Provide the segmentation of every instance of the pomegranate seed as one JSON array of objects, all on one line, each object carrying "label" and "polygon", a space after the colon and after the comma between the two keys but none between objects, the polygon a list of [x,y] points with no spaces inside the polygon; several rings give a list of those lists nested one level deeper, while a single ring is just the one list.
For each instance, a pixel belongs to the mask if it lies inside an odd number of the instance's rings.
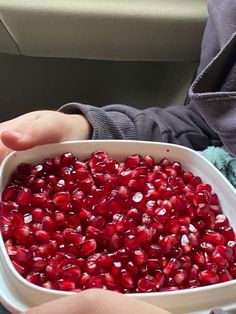
[{"label": "pomegranate seed", "polygon": [[188,274],[185,270],[181,269],[179,269],[175,272],[174,279],[175,283],[179,286],[180,285],[182,285],[187,282],[188,278]]},{"label": "pomegranate seed", "polygon": [[220,271],[218,275],[219,275],[219,282],[224,282],[228,281],[233,280],[233,278],[231,274],[230,274],[228,270],[224,269],[225,270]]},{"label": "pomegranate seed", "polygon": [[106,287],[110,290],[114,290],[116,287],[116,283],[114,278],[111,274],[107,273],[105,273],[104,276],[104,283]]},{"label": "pomegranate seed", "polygon": [[16,200],[16,196],[17,194],[16,190],[14,186],[8,186],[2,193],[2,201],[6,202],[9,201],[14,201]]},{"label": "pomegranate seed", "polygon": [[32,260],[32,269],[34,272],[38,272],[44,269],[45,269],[45,268],[47,265],[47,263],[45,259],[41,257],[33,257]]},{"label": "pomegranate seed", "polygon": [[33,208],[31,212],[31,214],[33,218],[34,222],[41,222],[43,217],[44,217],[45,213],[43,209],[39,208]]},{"label": "pomegranate seed", "polygon": [[139,278],[138,284],[138,288],[140,292],[151,292],[156,290],[156,282],[155,278],[149,275],[146,275],[146,276],[140,279]]},{"label": "pomegranate seed", "polygon": [[165,283],[165,277],[162,271],[160,270],[156,270],[155,278],[156,282],[156,287],[158,291],[161,287],[162,288]]},{"label": "pomegranate seed", "polygon": [[42,226],[44,230],[50,232],[55,230],[56,228],[56,224],[54,220],[49,216],[44,216],[42,219]]},{"label": "pomegranate seed", "polygon": [[203,241],[208,242],[214,244],[224,244],[225,241],[223,236],[220,233],[213,230],[206,230],[205,235],[204,233],[202,237]]},{"label": "pomegranate seed", "polygon": [[228,241],[234,241],[235,239],[235,233],[232,227],[222,227],[221,228],[220,227],[222,234],[226,239]]},{"label": "pomegranate seed", "polygon": [[219,282],[219,277],[216,273],[206,270],[202,270],[204,271],[200,271],[198,275],[199,280],[205,284],[214,284]]},{"label": "pomegranate seed", "polygon": [[55,205],[59,207],[62,207],[67,205],[70,199],[70,196],[68,192],[65,192],[61,191],[63,192],[59,192],[55,194],[54,194],[52,199]]},{"label": "pomegranate seed", "polygon": [[37,285],[41,285],[41,281],[40,274],[37,272],[31,272],[33,273],[29,273],[26,277],[26,280],[31,283]]},{"label": "pomegranate seed", "polygon": [[17,196],[17,201],[19,205],[24,206],[28,205],[31,201],[32,197],[32,193],[30,189],[26,188],[22,188],[24,189],[21,189]]},{"label": "pomegranate seed", "polygon": [[35,235],[37,239],[40,243],[45,243],[49,241],[50,240],[50,236],[47,231],[41,230],[37,230],[35,233]]},{"label": "pomegranate seed", "polygon": [[88,256],[92,254],[96,249],[97,245],[96,241],[94,239],[91,239],[87,240],[81,243],[80,246],[81,254],[84,256]]},{"label": "pomegranate seed", "polygon": [[132,255],[133,256],[133,260],[134,264],[139,265],[141,265],[145,263],[147,259],[147,255],[146,254],[143,250],[139,249],[140,250],[135,250]]},{"label": "pomegranate seed", "polygon": [[21,226],[23,227],[16,227],[14,230],[14,237],[19,240],[20,240],[29,236],[30,234],[30,228],[26,226]]},{"label": "pomegranate seed", "polygon": [[133,279],[131,275],[125,270],[122,270],[121,272],[121,276],[120,280],[122,287],[129,289],[129,288],[133,288],[135,284]]},{"label": "pomegranate seed", "polygon": [[229,226],[229,222],[227,217],[226,216],[222,214],[218,214],[216,217],[215,222],[215,227],[218,228],[223,227],[227,227]]},{"label": "pomegranate seed", "polygon": [[160,241],[160,246],[162,249],[164,253],[169,253],[171,251],[172,247],[176,245],[178,242],[178,241],[175,235],[166,235],[168,236],[164,236]]},{"label": "pomegranate seed", "polygon": [[62,279],[60,279],[56,281],[56,285],[58,286],[58,290],[66,291],[70,291],[75,290],[75,283],[73,281]]}]

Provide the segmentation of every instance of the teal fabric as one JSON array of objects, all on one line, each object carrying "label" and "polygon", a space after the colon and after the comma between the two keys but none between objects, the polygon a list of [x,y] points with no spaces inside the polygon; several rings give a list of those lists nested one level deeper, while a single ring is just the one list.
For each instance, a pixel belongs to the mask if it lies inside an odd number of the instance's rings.
[{"label": "teal fabric", "polygon": [[10,312],[8,312],[0,303],[0,314],[10,314]]},{"label": "teal fabric", "polygon": [[224,148],[210,146],[205,150],[200,153],[209,161],[220,171],[221,171],[223,175],[227,178],[234,187],[236,187],[236,158],[232,157]]}]

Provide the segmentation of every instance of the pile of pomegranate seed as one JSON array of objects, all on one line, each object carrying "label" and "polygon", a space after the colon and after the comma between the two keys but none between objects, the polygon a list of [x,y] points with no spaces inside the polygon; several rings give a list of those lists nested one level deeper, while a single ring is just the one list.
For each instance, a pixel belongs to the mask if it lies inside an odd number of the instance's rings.
[{"label": "pile of pomegranate seed", "polygon": [[104,152],[100,151],[92,154],[87,160],[82,162],[70,152],[44,161],[38,165],[20,164],[2,194],[0,223],[1,231],[8,254],[16,270],[29,282],[50,289],[69,291],[78,291],[94,287],[110,289],[124,293],[164,291],[172,291],[209,285],[236,279],[236,243],[235,234],[227,218],[222,212],[218,198],[209,184],[203,183],[200,177],[182,169],[181,165],[178,161],[171,163],[167,158],[157,162],[150,156],[143,157],[134,155],[119,163]]}]

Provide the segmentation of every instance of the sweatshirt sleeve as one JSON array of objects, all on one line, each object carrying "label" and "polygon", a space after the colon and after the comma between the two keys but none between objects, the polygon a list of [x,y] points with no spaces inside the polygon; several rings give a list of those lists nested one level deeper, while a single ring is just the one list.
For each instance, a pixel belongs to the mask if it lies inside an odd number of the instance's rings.
[{"label": "sweatshirt sleeve", "polygon": [[83,113],[93,127],[92,139],[132,139],[150,141],[155,141],[175,143],[196,149],[201,150],[210,145],[215,145],[219,144],[219,140],[216,134],[211,131],[201,116],[192,109],[182,106],[175,106],[163,109],[163,108],[154,107],[143,110],[139,110],[135,108],[123,105],[109,105],[102,108],[76,103],[70,103],[61,107],[60,110],[65,113]]},{"label": "sweatshirt sleeve", "polygon": [[189,90],[189,100],[187,106],[176,106],[165,108],[158,108],[158,107],[141,110],[122,105],[110,105],[102,108],[98,108],[88,105],[72,103],[63,106],[60,110],[69,113],[80,113],[86,116],[93,128],[93,139],[132,139],[152,141],[170,142],[182,145],[198,150],[202,150],[209,146],[223,146],[232,154],[236,156],[236,35],[236,24],[235,20],[236,12],[236,4],[235,0],[208,0],[209,16],[204,35],[202,45],[201,58],[197,76]]}]

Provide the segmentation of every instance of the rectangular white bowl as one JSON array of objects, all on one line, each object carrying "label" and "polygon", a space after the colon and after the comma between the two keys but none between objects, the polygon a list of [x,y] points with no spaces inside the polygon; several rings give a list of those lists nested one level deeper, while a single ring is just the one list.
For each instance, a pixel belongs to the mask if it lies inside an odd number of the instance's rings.
[{"label": "rectangular white bowl", "polygon": [[[14,171],[17,165],[22,162],[36,163],[41,161],[47,157],[51,157],[66,152],[71,152],[81,159],[85,159],[93,152],[99,150],[104,150],[111,156],[117,160],[121,160],[131,154],[152,155],[155,159],[160,160],[166,157],[173,161],[177,160],[181,162],[184,169],[191,171],[202,178],[204,182],[211,184],[214,190],[218,195],[224,212],[229,219],[232,226],[236,231],[236,192],[233,187],[217,169],[198,153],[190,149],[180,146],[171,144],[152,142],[130,141],[88,141],[68,142],[47,145],[21,152],[13,152],[5,159],[1,166],[0,173],[0,194],[8,182],[10,174]],[[160,292],[128,295],[164,308],[173,313],[208,313],[213,307],[220,307],[233,313],[236,313],[236,280],[228,282],[200,288],[182,290],[174,292]],[[13,312],[24,311],[31,307],[59,297],[71,294],[70,292],[65,292],[45,289],[31,284],[18,274],[14,268],[7,254],[1,235],[0,236],[0,300],[7,308]]]}]

